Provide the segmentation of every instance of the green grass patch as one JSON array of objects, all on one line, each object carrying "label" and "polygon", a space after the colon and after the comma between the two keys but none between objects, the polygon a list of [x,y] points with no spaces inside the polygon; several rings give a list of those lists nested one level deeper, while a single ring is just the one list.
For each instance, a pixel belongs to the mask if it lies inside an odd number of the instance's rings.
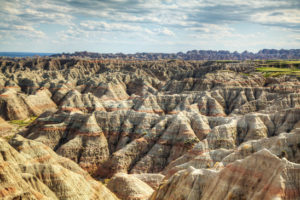
[{"label": "green grass patch", "polygon": [[17,125],[21,127],[25,127],[32,123],[37,117],[30,117],[29,119],[23,120],[13,120],[9,121],[10,124]]},{"label": "green grass patch", "polygon": [[15,134],[11,135],[8,135],[3,137],[3,139],[7,140],[5,141],[10,141],[12,137],[13,139],[14,135]]},{"label": "green grass patch", "polygon": [[296,68],[300,69],[300,60],[267,60],[265,61],[261,61],[259,64],[260,67],[267,67],[284,68]]},{"label": "green grass patch", "polygon": [[300,64],[300,60],[266,60],[265,62],[268,64]]},{"label": "green grass patch", "polygon": [[188,138],[190,139],[186,139],[184,142],[184,146],[188,146],[186,147],[192,146],[200,141],[199,140],[198,138]]},{"label": "green grass patch", "polygon": [[107,186],[107,185],[110,180],[109,178],[104,178],[106,179],[100,179],[99,181],[106,186]]},{"label": "green grass patch", "polygon": [[300,69],[292,68],[285,68],[269,67],[259,67],[255,69],[258,71],[264,73],[264,76],[267,77],[273,77],[283,75],[293,75],[300,76]]},{"label": "green grass patch", "polygon": [[240,73],[245,76],[250,76],[250,74],[248,73]]},{"label": "green grass patch", "polygon": [[290,68],[282,68],[268,67],[260,67],[255,69],[262,72],[289,72],[293,70]]}]

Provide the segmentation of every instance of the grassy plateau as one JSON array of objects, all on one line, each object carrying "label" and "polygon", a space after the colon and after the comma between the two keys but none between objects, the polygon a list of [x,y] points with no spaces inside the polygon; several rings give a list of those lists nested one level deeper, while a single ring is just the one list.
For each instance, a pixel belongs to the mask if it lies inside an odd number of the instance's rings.
[{"label": "grassy plateau", "polygon": [[256,70],[263,73],[265,77],[272,77],[282,75],[294,75],[298,77],[300,77],[300,61],[287,61],[279,60],[275,61],[271,60],[269,60],[262,63],[260,63]]}]

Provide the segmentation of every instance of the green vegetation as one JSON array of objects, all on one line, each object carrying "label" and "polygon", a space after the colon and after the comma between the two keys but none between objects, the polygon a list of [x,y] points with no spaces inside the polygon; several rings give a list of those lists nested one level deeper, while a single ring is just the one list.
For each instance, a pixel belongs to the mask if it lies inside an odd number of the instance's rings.
[{"label": "green vegetation", "polygon": [[171,59],[166,62],[169,63],[176,62],[178,60],[176,59]]},{"label": "green vegetation", "polygon": [[4,140],[9,141],[14,135],[13,133],[12,135],[8,135],[3,137],[3,139],[6,139]]},{"label": "green vegetation", "polygon": [[258,68],[257,67],[256,70],[263,73],[265,77],[273,77],[283,75],[294,75],[300,77],[300,60],[267,60],[265,61],[260,61],[258,64],[257,62]]},{"label": "green vegetation", "polygon": [[300,67],[300,60],[267,60],[266,59],[265,64],[271,66],[269,65],[278,66],[283,66],[281,67],[288,66],[292,66],[292,65],[296,67]]},{"label": "green vegetation", "polygon": [[250,74],[248,73],[240,73],[245,76],[250,76]]},{"label": "green vegetation", "polygon": [[99,181],[106,186],[107,186],[107,185],[110,180],[111,179],[106,178],[104,179],[100,179]]},{"label": "green vegetation", "polygon": [[284,68],[298,68],[299,70],[300,66],[300,60],[265,60],[267,61],[262,61],[259,63],[258,63],[260,67],[267,67]]},{"label": "green vegetation", "polygon": [[23,120],[12,120],[8,122],[13,125],[18,125],[20,127],[25,127],[32,123],[37,117],[30,117],[29,119]]},{"label": "green vegetation", "polygon": [[268,67],[260,67],[255,69],[258,70],[256,71],[263,72],[265,77],[272,77],[282,75],[295,75],[300,77],[300,69],[294,68],[295,67],[291,68],[284,68]]},{"label": "green vegetation", "polygon": [[199,139],[197,138],[191,138],[187,139],[184,141],[184,145],[188,147],[189,146],[193,145],[199,142]]}]

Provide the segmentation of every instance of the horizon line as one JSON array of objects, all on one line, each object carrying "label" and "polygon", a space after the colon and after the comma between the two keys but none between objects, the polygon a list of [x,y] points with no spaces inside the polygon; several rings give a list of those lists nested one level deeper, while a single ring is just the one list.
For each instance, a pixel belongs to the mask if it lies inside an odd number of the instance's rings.
[{"label": "horizon line", "polygon": [[255,52],[253,51],[248,50],[238,51],[233,51],[222,49],[217,50],[207,49],[193,49],[183,52],[185,51],[180,51],[171,53],[165,52],[138,52],[132,53],[114,52],[98,52],[94,51],[80,50],[81,51],[76,50],[72,52],[39,52],[21,51],[0,51],[0,53],[28,53],[35,54],[33,53],[46,54],[65,54],[80,53],[85,52],[89,53],[108,54],[130,54],[146,53],[161,54],[170,54],[185,53],[196,50],[197,51],[216,51],[214,52],[226,51],[230,53],[236,53],[234,52],[240,53],[240,54],[245,52],[252,53],[256,54],[263,50],[278,50],[276,51],[285,50],[300,50],[300,48],[285,49],[283,48],[279,49],[269,48],[271,49],[265,48],[264,48]]}]

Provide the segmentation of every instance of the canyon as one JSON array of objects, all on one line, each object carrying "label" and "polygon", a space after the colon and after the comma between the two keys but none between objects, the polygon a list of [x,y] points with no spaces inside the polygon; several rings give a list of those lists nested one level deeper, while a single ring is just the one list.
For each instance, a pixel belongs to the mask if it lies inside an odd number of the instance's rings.
[{"label": "canyon", "polygon": [[[83,58],[68,56],[24,58],[0,58],[0,168],[0,198],[7,199],[149,199],[183,200],[210,199],[220,200],[227,199],[300,199],[300,76],[283,73],[272,75],[258,71],[257,68],[267,63],[260,61],[202,61],[171,59],[140,61],[132,60]],[[19,130],[13,122],[27,122],[31,122]],[[299,68],[299,65],[283,67]]]}]

